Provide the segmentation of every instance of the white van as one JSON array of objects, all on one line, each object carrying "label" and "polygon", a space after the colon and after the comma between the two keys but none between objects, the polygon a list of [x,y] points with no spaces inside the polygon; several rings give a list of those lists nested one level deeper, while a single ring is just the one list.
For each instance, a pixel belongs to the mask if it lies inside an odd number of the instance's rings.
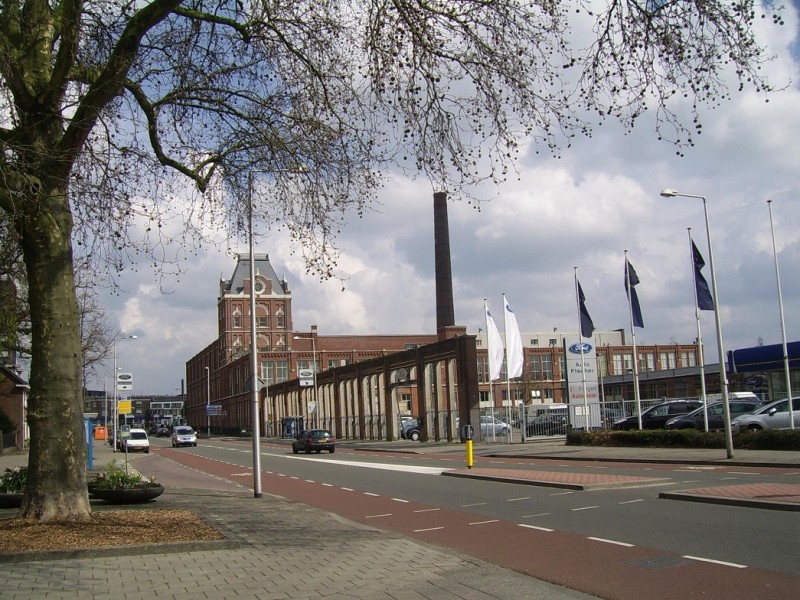
[{"label": "white van", "polygon": [[[728,392],[728,398],[729,402],[735,400],[742,400],[760,402],[762,401],[752,392]],[[713,394],[706,394],[706,398],[708,403],[714,402],[722,400],[722,393],[715,393]]]}]

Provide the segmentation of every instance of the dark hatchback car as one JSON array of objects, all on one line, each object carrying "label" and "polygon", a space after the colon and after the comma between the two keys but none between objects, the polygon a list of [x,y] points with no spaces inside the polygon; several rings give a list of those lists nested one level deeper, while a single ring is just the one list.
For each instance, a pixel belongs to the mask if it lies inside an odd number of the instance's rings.
[{"label": "dark hatchback car", "polygon": [[536,417],[526,425],[526,434],[528,437],[544,435],[565,435],[567,432],[567,419],[565,415],[549,414],[543,414]]},{"label": "dark hatchback car", "polygon": [[420,429],[421,423],[419,419],[410,419],[404,421],[401,425],[400,437],[403,439],[409,439],[413,441],[417,441],[421,438]]},{"label": "dark hatchback car", "polygon": [[[686,414],[702,406],[701,401],[675,401],[657,404],[648,408],[641,413],[642,429],[661,429],[665,427],[666,422],[674,417]],[[612,429],[617,430],[633,430],[638,429],[638,415],[633,415],[614,422]]]},{"label": "dark hatchback car", "polygon": [[[696,429],[701,431],[705,431],[705,420],[703,407],[701,406],[693,411],[684,415],[672,418],[665,425],[666,429]],[[708,423],[709,430],[719,430],[724,428],[724,411],[722,402],[714,402],[707,405]],[[729,402],[730,414],[731,419],[747,414],[751,414],[756,410],[761,407],[761,403],[757,401],[743,401],[738,400]]]},{"label": "dark hatchback car", "polygon": [[328,430],[320,429],[315,429],[311,430],[303,430],[292,443],[292,451],[296,454],[302,451],[309,453],[313,452],[320,453],[323,449],[332,454],[335,450],[335,439]]}]

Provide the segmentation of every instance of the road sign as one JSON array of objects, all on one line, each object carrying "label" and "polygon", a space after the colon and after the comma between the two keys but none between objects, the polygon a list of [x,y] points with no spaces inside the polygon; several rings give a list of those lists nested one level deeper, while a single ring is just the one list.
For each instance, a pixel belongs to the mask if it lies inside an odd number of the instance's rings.
[{"label": "road sign", "polygon": [[221,416],[223,413],[221,404],[206,404],[206,416]]},{"label": "road sign", "polygon": [[132,404],[131,400],[118,400],[118,414],[130,414],[132,411]]},{"label": "road sign", "polygon": [[299,382],[300,386],[313,386],[314,382],[314,371],[311,369],[299,369],[298,374]]},{"label": "road sign", "polygon": [[119,373],[117,376],[117,380],[116,387],[117,391],[131,391],[133,387],[133,382],[132,373]]}]

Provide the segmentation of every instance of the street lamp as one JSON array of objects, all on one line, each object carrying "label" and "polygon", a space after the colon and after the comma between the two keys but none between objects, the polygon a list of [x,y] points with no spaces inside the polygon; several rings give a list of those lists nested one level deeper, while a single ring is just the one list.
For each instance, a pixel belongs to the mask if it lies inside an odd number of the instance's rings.
[{"label": "street lamp", "polygon": [[660,192],[661,197],[681,197],[701,199],[703,203],[708,248],[710,275],[711,273],[717,343],[719,356],[721,388],[722,396],[727,458],[733,458],[733,445],[727,376],[720,315],[720,309],[712,245],[706,196],[682,193],[668,188]]},{"label": "street lamp", "polygon": [[782,338],[782,345],[784,368],[786,390],[787,392],[788,406],[790,421],[790,428],[795,430],[795,425],[791,387],[791,381],[789,359],[784,314],[777,250],[775,240],[774,228],[771,204],[772,200],[767,201],[769,212],[771,233],[776,275]]},{"label": "street lamp", "polygon": [[210,432],[210,374],[210,369],[207,365],[205,368],[206,373],[207,393],[207,407],[206,411],[207,421],[207,436],[210,440],[211,435]]},{"label": "street lamp", "polygon": [[113,431],[113,452],[117,451],[118,408],[117,387],[117,358],[116,345],[118,341],[134,340],[139,338],[135,335],[131,335],[123,337],[116,336],[113,341],[114,376],[113,387],[114,426]]},{"label": "street lamp", "polygon": [[315,412],[315,425],[318,423],[317,416],[320,410],[320,406],[318,398],[317,371],[317,363],[315,339],[313,336],[311,337],[294,336],[294,340],[310,340],[312,343],[313,377],[314,398]]},{"label": "street lamp", "polygon": [[255,288],[255,266],[254,243],[253,212],[252,190],[253,180],[252,173],[248,173],[248,217],[250,264],[250,288],[249,292],[251,336],[250,345],[252,380],[251,390],[252,394],[253,476],[254,497],[259,499],[262,495],[260,455],[260,417],[258,391],[258,367],[257,344],[256,311]]}]

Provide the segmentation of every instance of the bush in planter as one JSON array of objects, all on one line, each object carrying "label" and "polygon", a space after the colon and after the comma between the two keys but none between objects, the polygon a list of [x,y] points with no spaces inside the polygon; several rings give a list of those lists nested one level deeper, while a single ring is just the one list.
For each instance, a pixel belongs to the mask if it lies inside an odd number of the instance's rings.
[{"label": "bush in planter", "polygon": [[161,487],[161,484],[157,483],[154,478],[147,479],[138,473],[129,473],[115,462],[111,461],[106,467],[104,472],[97,476],[93,481],[89,482],[90,489],[113,489],[117,490],[130,489],[155,488]]},{"label": "bush in planter", "polygon": [[26,466],[20,467],[6,468],[5,473],[0,479],[0,493],[15,494],[19,494],[23,493],[27,484],[28,470]]}]

